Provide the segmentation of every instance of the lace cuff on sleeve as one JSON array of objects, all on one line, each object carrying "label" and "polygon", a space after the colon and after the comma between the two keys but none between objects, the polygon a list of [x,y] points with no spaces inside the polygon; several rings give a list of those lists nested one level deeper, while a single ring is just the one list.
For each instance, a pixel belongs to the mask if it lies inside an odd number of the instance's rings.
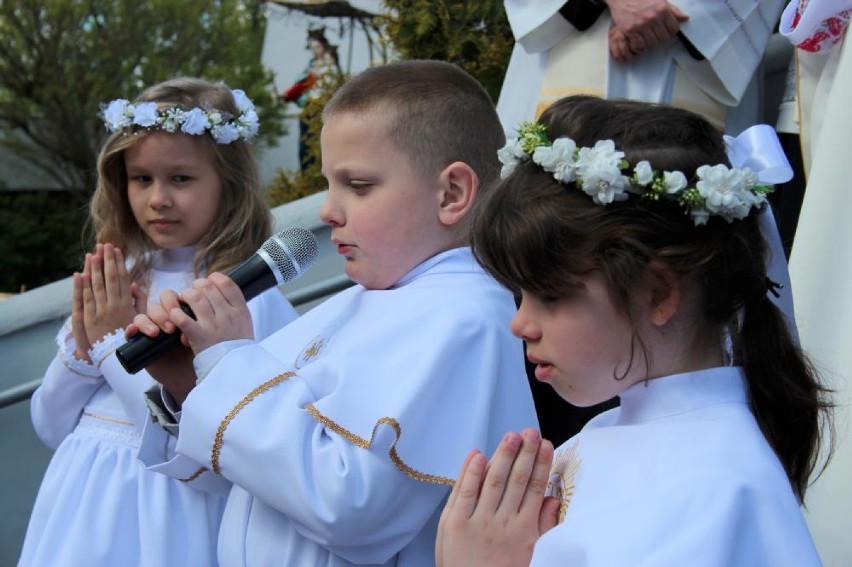
[{"label": "lace cuff on sleeve", "polygon": [[99,368],[103,361],[116,350],[125,342],[124,332],[124,328],[118,328],[93,344],[88,353],[93,365]]},{"label": "lace cuff on sleeve", "polygon": [[74,354],[74,342],[71,336],[71,318],[69,317],[60,329],[56,337],[56,341],[58,348],[58,355],[60,359],[67,368],[76,374],[87,377],[94,378],[100,377],[101,374],[97,366],[90,363],[90,362],[78,359]]}]

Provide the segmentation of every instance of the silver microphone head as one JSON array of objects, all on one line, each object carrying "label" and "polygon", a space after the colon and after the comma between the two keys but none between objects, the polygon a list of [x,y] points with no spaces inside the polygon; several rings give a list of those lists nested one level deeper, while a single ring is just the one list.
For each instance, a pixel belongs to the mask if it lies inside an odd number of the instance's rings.
[{"label": "silver microphone head", "polygon": [[318,253],[318,245],[315,235],[309,230],[299,227],[290,227],[270,237],[261,247],[259,254],[266,256],[265,261],[271,267],[276,266],[275,274],[279,284],[290,282],[303,274],[316,260]]}]

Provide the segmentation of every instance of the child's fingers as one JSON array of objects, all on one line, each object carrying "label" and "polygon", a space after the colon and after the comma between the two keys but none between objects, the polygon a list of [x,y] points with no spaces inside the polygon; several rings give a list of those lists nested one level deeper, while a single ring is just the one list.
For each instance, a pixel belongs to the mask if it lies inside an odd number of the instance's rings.
[{"label": "child's fingers", "polygon": [[146,311],[148,298],[147,294],[136,282],[132,282],[130,287],[134,308],[137,314],[144,314]]},{"label": "child's fingers", "polygon": [[141,333],[146,336],[153,337],[157,336],[161,330],[159,326],[154,323],[146,314],[137,314],[132,321],[125,329],[125,337],[129,339],[137,334]]},{"label": "child's fingers", "polygon": [[[170,290],[166,290],[161,295],[161,299],[164,303],[150,303],[147,305],[146,312],[138,314],[134,317],[132,325],[136,327],[139,332],[152,337],[157,335],[162,330],[168,333],[174,332],[175,326],[169,317],[169,307],[171,304],[171,299],[170,294],[176,298],[176,294]],[[174,305],[178,301],[174,298]]]},{"label": "child's fingers", "polygon": [[103,269],[104,262],[103,253],[103,244],[98,244],[96,248],[96,253],[90,256],[91,284],[93,295],[93,299],[96,307],[105,303],[106,299],[106,294]]},{"label": "child's fingers", "polygon": [[488,464],[488,469],[483,484],[479,508],[485,513],[491,515],[495,514],[503,497],[511,470],[522,444],[522,438],[518,433],[509,432],[504,437]]},{"label": "child's fingers", "polygon": [[481,453],[479,451],[474,449],[469,452],[462,466],[458,476],[458,480],[454,483],[446,505],[444,510],[452,508],[458,496],[461,485],[461,479],[465,477],[467,469],[471,461],[476,455]]},{"label": "child's fingers", "polygon": [[72,325],[72,334],[75,343],[77,358],[84,358],[82,354],[87,352],[91,346],[85,329],[83,298],[83,291],[82,274],[78,273],[73,273],[73,280],[72,311],[71,317]]},{"label": "child's fingers", "polygon": [[193,284],[194,291],[202,295],[206,302],[190,293],[181,293],[184,299],[196,313],[198,321],[204,321],[206,327],[211,330],[216,329],[207,337],[211,339],[224,340],[240,338],[253,338],[253,329],[251,316],[241,290],[231,279],[221,273],[215,273],[208,277],[196,280]]},{"label": "child's fingers", "polygon": [[512,516],[519,512],[521,504],[530,488],[530,483],[533,472],[537,464],[537,459],[541,442],[541,435],[536,429],[528,428],[521,433],[522,442],[519,453],[512,464],[499,508],[501,514]]},{"label": "child's fingers", "polygon": [[557,498],[550,497],[546,497],[541,507],[539,517],[539,533],[542,535],[557,525],[558,521],[558,515],[561,503]]},{"label": "child's fingers", "polygon": [[246,303],[242,290],[237,285],[234,281],[227,276],[217,272],[215,272],[208,277],[209,282],[213,282],[220,292],[222,297],[227,301],[229,305],[239,308]]},{"label": "child's fingers", "polygon": [[72,324],[76,324],[78,322],[82,323],[83,307],[83,293],[82,274],[75,272],[72,277],[73,286],[72,303]]},{"label": "child's fingers", "polygon": [[95,320],[96,314],[96,302],[92,284],[91,276],[84,274],[82,274],[80,278],[83,314],[83,320],[85,324],[91,324],[91,322]]},{"label": "child's fingers", "polygon": [[538,517],[540,513],[548,482],[553,458],[553,447],[551,442],[545,439],[542,439],[534,456],[533,466],[520,504],[519,511],[522,515],[528,514],[534,517]]},{"label": "child's fingers", "polygon": [[[446,503],[440,517],[437,533],[435,548],[436,556],[436,567],[443,567],[443,558],[442,553],[445,539],[452,537],[453,533],[457,528],[458,522],[468,520],[475,509],[476,501],[487,462],[484,457],[479,451],[474,449],[469,452],[463,464]],[[468,470],[475,459],[477,459],[476,467],[481,469],[478,474],[471,471],[471,475],[468,475]],[[461,500],[458,495],[464,491],[471,491],[470,497],[466,494]],[[470,484],[462,486],[466,481]],[[445,531],[449,533],[445,537]]]},{"label": "child's fingers", "polygon": [[108,243],[103,246],[103,265],[102,269],[103,273],[105,297],[109,300],[114,300],[121,297],[120,283],[117,275],[117,271],[115,265],[115,257],[112,245]]},{"label": "child's fingers", "polygon": [[130,300],[130,292],[129,288],[130,284],[129,277],[122,278],[118,265],[119,257],[117,249],[107,242],[104,246],[104,259],[103,263],[104,283],[107,299],[118,304]]},{"label": "child's fingers", "polygon": [[454,484],[451,494],[453,502],[450,513],[457,518],[466,519],[472,516],[478,504],[487,461],[484,455],[478,451],[473,451],[469,455],[465,463],[463,472]]}]

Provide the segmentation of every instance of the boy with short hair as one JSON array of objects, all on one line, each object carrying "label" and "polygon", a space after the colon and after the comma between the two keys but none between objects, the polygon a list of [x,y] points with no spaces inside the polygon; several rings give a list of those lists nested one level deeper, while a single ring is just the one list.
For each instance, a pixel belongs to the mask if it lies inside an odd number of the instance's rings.
[{"label": "boy with short hair", "polygon": [[[467,245],[467,222],[476,201],[500,173],[496,153],[505,139],[490,98],[476,81],[452,64],[433,61],[406,61],[368,69],[343,86],[326,106],[321,137],[323,172],[330,188],[320,211],[355,286],[339,293],[260,343],[250,340],[242,294],[232,281],[218,273],[198,282],[179,296],[196,312],[197,322],[182,314],[172,291],[134,325],[149,335],[178,326],[196,355],[194,365],[200,381],[183,402],[176,458],[158,468],[168,474],[184,474],[178,463],[187,457],[212,469],[233,483],[220,533],[219,550],[221,565],[433,565],[435,536],[441,508],[461,462],[472,447],[492,453],[505,432],[538,424],[523,365],[522,345],[508,330],[516,308],[511,295],[479,267]],[[147,441],[165,449],[164,429],[148,426]],[[166,388],[179,393],[182,388],[164,380]]]}]

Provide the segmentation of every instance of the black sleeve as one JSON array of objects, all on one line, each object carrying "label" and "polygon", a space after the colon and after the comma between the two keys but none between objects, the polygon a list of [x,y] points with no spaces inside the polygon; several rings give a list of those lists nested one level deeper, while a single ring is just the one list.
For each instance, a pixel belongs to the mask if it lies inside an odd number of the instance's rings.
[{"label": "black sleeve", "polygon": [[560,14],[579,31],[583,31],[590,28],[607,7],[604,0],[568,0],[559,10]]}]

